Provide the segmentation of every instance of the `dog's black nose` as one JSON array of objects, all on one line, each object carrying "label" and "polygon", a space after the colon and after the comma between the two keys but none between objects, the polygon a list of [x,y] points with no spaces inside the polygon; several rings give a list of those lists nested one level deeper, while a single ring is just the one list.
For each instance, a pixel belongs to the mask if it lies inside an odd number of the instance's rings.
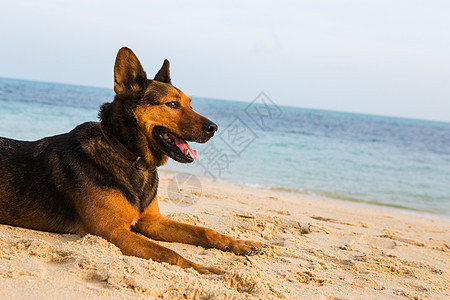
[{"label": "dog's black nose", "polygon": [[212,134],[218,130],[218,126],[214,123],[208,120],[209,121],[205,121],[202,128],[203,128],[204,131],[209,134]]}]

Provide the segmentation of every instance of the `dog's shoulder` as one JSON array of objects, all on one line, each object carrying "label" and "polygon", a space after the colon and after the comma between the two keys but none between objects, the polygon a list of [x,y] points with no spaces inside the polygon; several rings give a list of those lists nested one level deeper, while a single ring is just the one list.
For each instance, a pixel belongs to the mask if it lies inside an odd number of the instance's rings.
[{"label": "dog's shoulder", "polygon": [[99,122],[87,122],[77,126],[69,132],[49,137],[44,138],[35,142],[30,145],[35,155],[44,154],[49,155],[51,154],[59,156],[69,156],[74,155],[78,156],[81,152],[87,155],[91,152],[92,148],[104,147],[104,140],[103,142]]},{"label": "dog's shoulder", "polygon": [[69,132],[67,134],[66,138],[68,138],[68,140],[72,140],[77,141],[80,143],[90,143],[95,142],[101,140],[102,135],[99,122],[87,122],[81,124],[77,126]]}]

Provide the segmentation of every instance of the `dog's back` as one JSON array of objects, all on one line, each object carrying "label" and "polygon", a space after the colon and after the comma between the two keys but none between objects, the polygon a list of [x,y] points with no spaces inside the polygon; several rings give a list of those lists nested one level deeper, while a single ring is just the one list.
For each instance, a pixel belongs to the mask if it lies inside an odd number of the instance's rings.
[{"label": "dog's back", "polygon": [[76,180],[76,159],[82,154],[76,132],[84,131],[88,124],[82,124],[69,133],[46,138],[34,142],[20,141],[0,137],[0,223],[29,228],[57,232],[76,232],[77,224],[76,212],[65,194],[71,191],[69,183],[72,187]]}]

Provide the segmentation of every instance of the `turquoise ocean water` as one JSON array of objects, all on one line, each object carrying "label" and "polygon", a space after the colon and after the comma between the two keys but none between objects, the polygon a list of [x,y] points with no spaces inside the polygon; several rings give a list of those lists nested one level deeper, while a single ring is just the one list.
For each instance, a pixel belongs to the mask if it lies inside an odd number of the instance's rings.
[{"label": "turquoise ocean water", "polygon": [[[236,102],[192,97],[192,107],[218,124],[219,128],[218,134],[207,144],[191,143],[191,147],[198,150],[200,156],[193,164],[183,165],[170,161],[163,169],[189,172],[212,180],[237,182],[263,188],[295,192],[329,198],[402,208],[412,211],[450,216],[450,123],[406,119],[277,106],[277,99],[270,100],[263,94],[253,103]],[[0,136],[25,140],[32,140],[69,131],[78,124],[88,121],[96,121],[99,107],[102,103],[113,101],[113,90],[107,89],[27,81],[0,78]]]}]

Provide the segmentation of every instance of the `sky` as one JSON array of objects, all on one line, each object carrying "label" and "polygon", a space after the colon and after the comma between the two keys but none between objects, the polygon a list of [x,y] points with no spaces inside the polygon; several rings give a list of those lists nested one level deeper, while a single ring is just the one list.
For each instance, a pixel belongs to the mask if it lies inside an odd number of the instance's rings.
[{"label": "sky", "polygon": [[383,0],[313,1],[205,1],[199,0],[185,1],[47,0],[0,0],[0,77],[35,80],[112,88],[115,55],[122,45],[130,47],[140,60],[149,77],[153,77],[166,57],[171,63],[172,83],[190,96],[245,101],[251,101],[263,90],[276,104],[322,109],[444,121],[450,121],[450,1],[387,1]]}]

